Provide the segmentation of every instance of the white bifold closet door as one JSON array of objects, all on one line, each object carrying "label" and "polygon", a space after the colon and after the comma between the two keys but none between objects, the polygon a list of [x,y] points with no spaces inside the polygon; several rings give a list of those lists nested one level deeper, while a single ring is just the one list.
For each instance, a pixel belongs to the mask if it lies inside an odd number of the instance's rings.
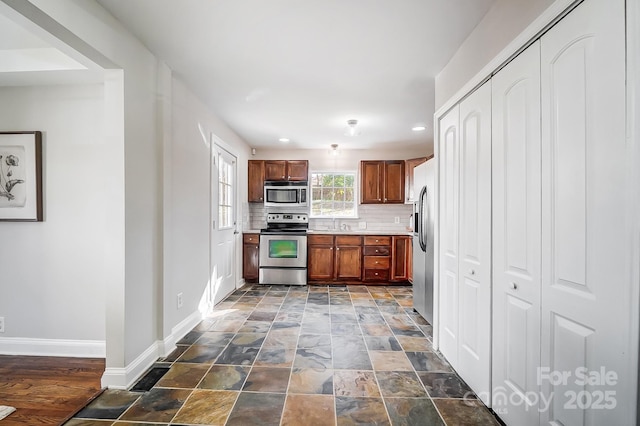
[{"label": "white bifold closet door", "polygon": [[537,380],[537,369],[540,364],[541,254],[541,151],[540,128],[540,46],[536,41],[492,78],[492,106],[493,266],[493,341],[492,364],[493,408],[508,425],[537,425],[539,421],[538,403],[539,387]]},{"label": "white bifold closet door", "polygon": [[440,350],[460,375],[487,405],[491,405],[491,144],[491,83],[486,83],[450,111],[440,122],[440,181],[442,197],[440,201],[441,234],[440,265]]},{"label": "white bifold closet door", "polygon": [[[586,0],[541,38],[542,150],[542,367],[567,376],[567,380],[542,380],[544,395],[554,395],[550,407],[542,413],[543,424],[572,425],[614,425],[632,424],[633,401],[629,401],[636,378],[629,375],[632,351],[628,325],[631,321],[630,239],[627,232],[625,166],[627,159],[625,135],[625,5],[623,0]],[[582,372],[595,372],[599,377],[602,371],[618,380],[595,380],[590,384],[583,383]]]}]

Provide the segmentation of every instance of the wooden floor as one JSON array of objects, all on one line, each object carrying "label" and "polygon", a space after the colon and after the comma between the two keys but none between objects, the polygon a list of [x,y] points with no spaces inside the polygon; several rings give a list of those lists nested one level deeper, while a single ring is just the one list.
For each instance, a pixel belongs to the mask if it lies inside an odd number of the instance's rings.
[{"label": "wooden floor", "polygon": [[0,355],[0,405],[14,406],[17,410],[0,422],[0,426],[29,425],[60,425],[101,392],[100,379],[105,369],[105,359],[68,358],[60,357],[33,357]]}]

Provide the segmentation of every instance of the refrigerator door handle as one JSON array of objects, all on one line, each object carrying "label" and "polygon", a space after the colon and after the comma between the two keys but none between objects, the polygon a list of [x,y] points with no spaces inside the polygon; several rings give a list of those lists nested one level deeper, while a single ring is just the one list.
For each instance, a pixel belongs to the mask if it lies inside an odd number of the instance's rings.
[{"label": "refrigerator door handle", "polygon": [[426,214],[428,210],[426,205],[427,197],[427,190],[426,186],[421,189],[419,200],[419,229],[418,238],[420,245],[421,249],[426,252],[427,244],[427,221]]}]

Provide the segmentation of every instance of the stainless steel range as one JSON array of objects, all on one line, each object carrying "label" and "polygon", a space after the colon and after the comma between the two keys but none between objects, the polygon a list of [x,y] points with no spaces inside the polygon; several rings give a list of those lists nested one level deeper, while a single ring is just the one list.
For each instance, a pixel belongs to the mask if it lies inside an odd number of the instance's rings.
[{"label": "stainless steel range", "polygon": [[304,213],[273,213],[267,215],[267,228],[260,230],[259,283],[265,284],[307,285],[307,243],[308,215]]}]

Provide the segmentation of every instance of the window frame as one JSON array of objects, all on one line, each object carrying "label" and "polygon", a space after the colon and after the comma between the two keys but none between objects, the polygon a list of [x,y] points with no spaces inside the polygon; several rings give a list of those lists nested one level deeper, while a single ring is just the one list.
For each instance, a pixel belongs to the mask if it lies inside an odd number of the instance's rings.
[{"label": "window frame", "polygon": [[[309,217],[315,219],[359,219],[359,213],[358,208],[359,202],[359,189],[358,180],[359,178],[357,170],[345,170],[341,171],[329,170],[310,170],[309,191]],[[354,184],[353,188],[354,198],[353,202],[354,204],[354,216],[334,215],[318,215],[313,213],[313,188],[312,183],[314,174],[321,174],[342,175],[353,174],[354,178]]]}]

